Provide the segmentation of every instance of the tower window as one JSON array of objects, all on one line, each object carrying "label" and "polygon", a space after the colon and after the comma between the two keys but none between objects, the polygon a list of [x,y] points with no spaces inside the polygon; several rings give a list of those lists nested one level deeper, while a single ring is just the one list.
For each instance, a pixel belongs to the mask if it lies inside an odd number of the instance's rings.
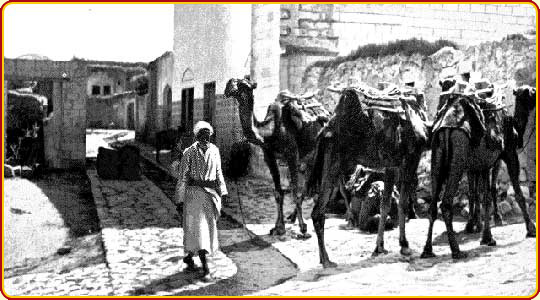
[{"label": "tower window", "polygon": [[94,95],[99,95],[101,94],[101,90],[100,86],[94,85],[92,87],[91,94]]},{"label": "tower window", "polygon": [[111,93],[111,86],[109,85],[105,85],[103,88],[103,94],[106,95],[110,95]]}]

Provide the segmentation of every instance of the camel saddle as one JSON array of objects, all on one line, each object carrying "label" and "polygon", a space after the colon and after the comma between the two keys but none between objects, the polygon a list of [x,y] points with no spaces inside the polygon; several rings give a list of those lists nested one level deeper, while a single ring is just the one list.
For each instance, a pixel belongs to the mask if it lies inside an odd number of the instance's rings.
[{"label": "camel saddle", "polygon": [[[449,90],[440,94],[439,108],[433,124],[433,134],[442,128],[459,128],[463,130],[471,140],[473,147],[478,146],[483,136],[486,135],[486,145],[489,149],[498,150],[502,150],[504,144],[503,123],[503,119],[506,115],[505,107],[501,95],[496,95],[493,86],[489,81],[484,80],[477,82],[473,85],[466,83],[461,84],[458,82]],[[465,118],[466,114],[469,118]]]},{"label": "camel saddle", "polygon": [[309,93],[301,95],[292,93],[287,90],[279,92],[277,99],[283,106],[283,119],[291,122],[297,130],[301,130],[305,125],[307,123],[322,120],[327,121],[331,116],[330,112],[323,107],[322,103],[316,100],[315,93]]},{"label": "camel saddle", "polygon": [[[423,94],[419,93],[415,88],[408,87],[400,88],[392,84],[382,91],[363,84],[353,88],[356,92],[364,109],[369,112],[374,116],[374,121],[377,121],[377,115],[382,115],[383,120],[397,116],[402,121],[410,122],[413,128],[415,136],[427,142],[428,137],[427,110],[425,106]],[[375,122],[381,126],[388,127],[381,122]]]}]

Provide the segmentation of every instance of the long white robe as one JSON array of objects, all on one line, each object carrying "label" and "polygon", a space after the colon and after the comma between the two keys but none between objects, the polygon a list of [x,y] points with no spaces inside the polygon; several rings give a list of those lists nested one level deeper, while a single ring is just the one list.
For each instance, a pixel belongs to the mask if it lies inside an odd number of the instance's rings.
[{"label": "long white robe", "polygon": [[[183,218],[184,242],[184,251],[196,254],[198,250],[205,250],[212,254],[218,250],[217,227],[217,221],[221,208],[221,196],[226,195],[227,191],[221,167],[221,160],[218,148],[214,145],[209,143],[208,148],[205,153],[198,145],[197,141],[184,151],[178,172],[178,179],[177,190],[175,202],[179,203],[184,201]],[[216,189],[205,187],[187,185],[190,179],[204,181],[217,181],[217,185]]]}]

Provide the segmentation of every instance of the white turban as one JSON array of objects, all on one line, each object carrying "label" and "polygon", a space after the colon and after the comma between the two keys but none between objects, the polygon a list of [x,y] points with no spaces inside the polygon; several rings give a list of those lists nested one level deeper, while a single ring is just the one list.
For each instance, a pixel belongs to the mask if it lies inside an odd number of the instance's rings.
[{"label": "white turban", "polygon": [[198,121],[195,125],[193,131],[193,132],[196,137],[200,130],[204,129],[208,129],[210,131],[210,135],[211,135],[215,132],[214,131],[212,127],[208,122],[202,121]]}]

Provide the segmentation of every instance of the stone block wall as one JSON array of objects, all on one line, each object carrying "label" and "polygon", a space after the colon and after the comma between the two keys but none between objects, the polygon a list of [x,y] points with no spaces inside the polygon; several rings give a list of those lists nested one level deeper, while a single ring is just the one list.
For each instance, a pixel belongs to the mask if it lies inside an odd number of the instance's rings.
[{"label": "stone block wall", "polygon": [[216,98],[216,107],[215,124],[220,124],[215,126],[215,144],[219,147],[222,158],[223,168],[227,166],[231,148],[234,143],[240,141],[244,138],[241,127],[238,112],[238,106],[236,100],[232,98],[226,98],[222,95],[218,95]]},{"label": "stone block wall", "polygon": [[[281,42],[286,51],[282,56],[281,87],[297,92],[302,92],[301,83],[303,72],[307,65],[297,64],[298,56],[310,57],[321,56],[319,60],[327,60],[336,55],[347,55],[360,46],[368,44],[383,44],[391,41],[418,38],[430,41],[441,39],[451,40],[463,46],[476,45],[487,41],[500,40],[510,34],[535,32],[536,28],[536,10],[532,4],[282,4],[281,9]],[[288,47],[295,51],[291,53]]]},{"label": "stone block wall", "polygon": [[53,80],[53,99],[48,99],[53,102],[54,111],[49,120],[44,123],[45,157],[48,166],[54,168],[61,168],[84,167],[86,150],[85,145],[86,111],[86,83],[88,74],[84,63],[77,61],[62,62],[58,61],[49,61],[14,59],[5,59],[4,77],[6,81],[15,80]]},{"label": "stone block wall", "polygon": [[252,4],[252,11],[251,56],[251,78],[258,82],[258,86],[254,91],[255,102],[254,107],[255,116],[259,119],[264,118],[266,114],[268,105],[274,101],[276,96],[279,91],[280,63],[280,47],[279,42],[280,34],[279,30],[280,22],[280,6],[275,4]]},{"label": "stone block wall", "polygon": [[[128,94],[105,98],[101,97],[89,97],[86,104],[87,110],[87,126],[90,128],[108,128],[112,126],[112,128],[127,128],[127,107],[129,103],[141,102],[136,100],[136,93],[130,93]],[[135,114],[134,118],[137,125],[137,117]]]},{"label": "stone block wall", "polygon": [[[429,117],[433,119],[441,90],[438,81],[442,74],[456,74],[458,66],[463,62],[470,62],[473,69],[473,78],[486,78],[499,87],[506,96],[505,100],[509,111],[513,112],[514,97],[512,92],[515,87],[525,84],[536,86],[536,44],[534,40],[505,40],[507,41],[487,42],[462,49],[444,48],[429,57],[418,55],[407,56],[395,55],[377,58],[368,58],[345,62],[331,68],[313,68],[306,73],[303,88],[309,90],[320,90],[320,99],[329,110],[333,111],[340,95],[326,90],[328,86],[338,83],[347,86],[362,82],[374,87],[381,81],[391,82],[399,85],[403,83],[404,75],[413,76],[417,86],[425,93]],[[524,156],[520,159],[523,170],[529,174],[529,180],[535,181],[535,152],[536,144],[532,137]],[[534,130],[534,118],[532,117],[528,131]]]}]

